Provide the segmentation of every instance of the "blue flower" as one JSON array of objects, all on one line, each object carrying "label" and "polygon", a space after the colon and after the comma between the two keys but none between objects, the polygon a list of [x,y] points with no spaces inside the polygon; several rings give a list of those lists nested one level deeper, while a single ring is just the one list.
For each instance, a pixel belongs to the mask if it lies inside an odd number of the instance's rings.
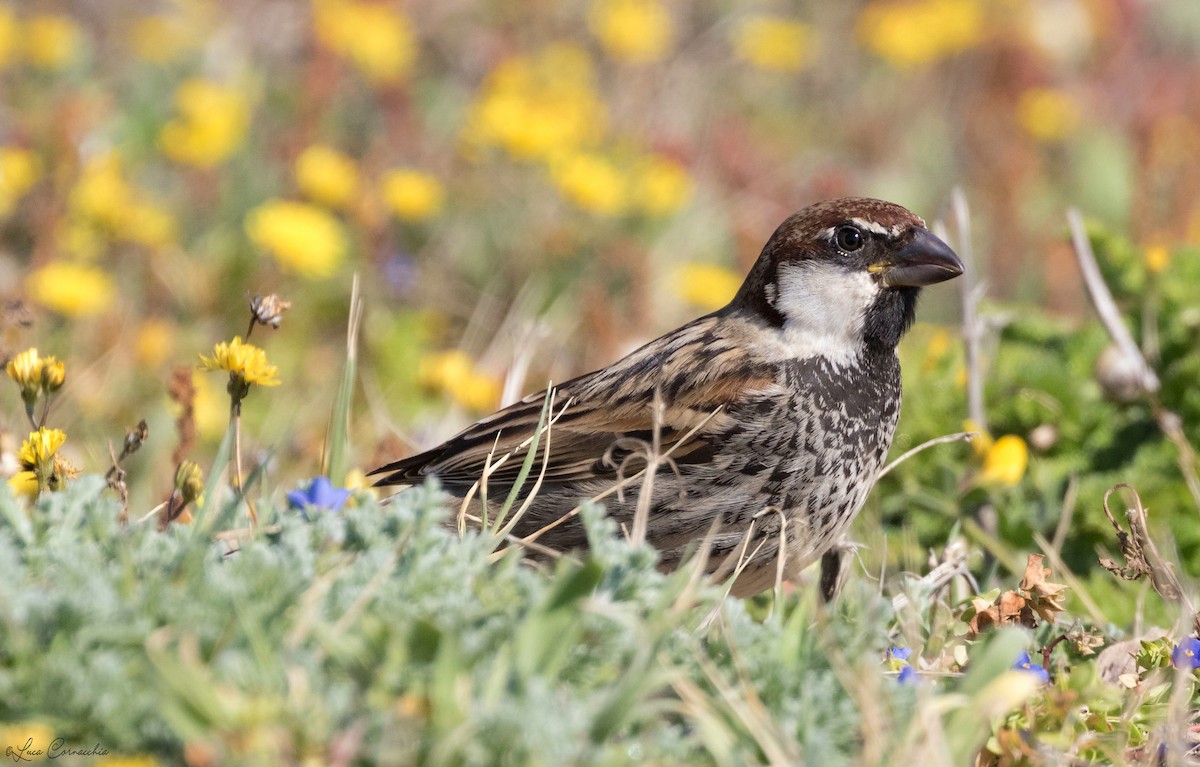
[{"label": "blue flower", "polygon": [[1043,666],[1034,664],[1027,652],[1022,652],[1017,657],[1016,661],[1012,667],[1015,670],[1027,671],[1037,676],[1042,684],[1048,683],[1050,679],[1049,673]]},{"label": "blue flower", "polygon": [[328,478],[321,476],[313,479],[306,490],[294,490],[287,494],[289,508],[303,510],[311,508],[327,509],[335,512],[340,511],[350,496],[350,491],[346,489],[333,487]]},{"label": "blue flower", "polygon": [[892,659],[900,661],[907,661],[911,654],[911,648],[903,647],[891,647],[888,651],[889,659]]},{"label": "blue flower", "polygon": [[906,664],[900,671],[898,678],[898,682],[901,684],[917,684],[919,681],[913,668]]},{"label": "blue flower", "polygon": [[1176,667],[1180,667],[1192,669],[1200,668],[1200,640],[1195,637],[1186,637],[1181,642],[1174,646],[1171,656],[1172,664]]}]

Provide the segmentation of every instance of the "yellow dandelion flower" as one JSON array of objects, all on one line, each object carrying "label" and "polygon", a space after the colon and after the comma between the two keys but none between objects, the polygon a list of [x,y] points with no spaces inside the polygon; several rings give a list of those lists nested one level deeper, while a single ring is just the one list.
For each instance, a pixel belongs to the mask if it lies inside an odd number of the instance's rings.
[{"label": "yellow dandelion flower", "polygon": [[15,59],[21,38],[16,17],[7,5],[0,5],[0,71],[4,70]]},{"label": "yellow dandelion flower", "polygon": [[857,24],[858,37],[868,49],[893,66],[902,69],[921,68],[977,45],[982,38],[984,28],[983,9],[977,0],[874,0],[862,11]]},{"label": "yellow dandelion flower", "polygon": [[1021,93],[1016,108],[1016,115],[1019,126],[1028,134],[1039,141],[1050,142],[1061,141],[1074,133],[1080,123],[1080,113],[1078,105],[1072,97],[1064,91],[1048,88],[1030,88]]},{"label": "yellow dandelion flower", "polygon": [[69,202],[74,212],[112,232],[120,228],[134,203],[134,193],[124,178],[120,158],[114,153],[107,153],[89,159],[84,165],[79,178],[70,193]]},{"label": "yellow dandelion flower", "polygon": [[25,58],[36,67],[49,70],[59,70],[67,66],[78,52],[81,44],[82,34],[78,26],[70,17],[55,14],[33,16],[26,23],[23,32]]},{"label": "yellow dandelion flower", "polygon": [[564,152],[595,145],[604,134],[608,119],[607,110],[596,88],[594,68],[587,51],[571,43],[560,43],[547,47],[535,56],[518,56],[505,60],[488,75],[469,114],[464,138],[469,147],[500,147],[516,158],[527,160],[546,160]]},{"label": "yellow dandelion flower", "polygon": [[41,374],[40,378],[42,390],[48,394],[52,394],[62,387],[65,381],[65,363],[56,359],[54,356],[48,356],[43,360]]},{"label": "yellow dandelion flower", "polygon": [[243,142],[249,123],[249,105],[245,96],[232,87],[201,79],[191,79],[180,85],[175,94],[175,105],[180,115],[164,126],[159,136],[159,144],[166,155],[175,161],[203,168],[212,168],[227,159]]},{"label": "yellow dandelion flower", "polygon": [[781,17],[761,15],[740,20],[734,31],[733,38],[734,49],[739,58],[762,70],[778,72],[796,72],[805,69],[815,57],[814,32],[810,25]]},{"label": "yellow dandelion flower", "polygon": [[45,364],[39,355],[37,348],[31,348],[14,355],[8,362],[6,368],[7,375],[17,384],[21,391],[22,398],[27,404],[35,401],[41,389],[42,383],[42,372]]},{"label": "yellow dandelion flower", "polygon": [[213,356],[209,357],[200,354],[201,369],[208,371],[224,370],[247,384],[255,384],[267,387],[277,386],[281,383],[276,377],[278,371],[276,366],[269,363],[264,350],[252,344],[244,343],[240,336],[227,343],[221,342],[214,346]]},{"label": "yellow dandelion flower", "polygon": [[682,265],[678,270],[676,278],[678,294],[689,304],[704,310],[713,311],[722,307],[729,303],[737,292],[743,280],[742,276],[728,268],[710,264],[693,264]]},{"label": "yellow dandelion flower", "polygon": [[382,197],[388,208],[394,215],[404,221],[417,222],[425,220],[438,214],[444,205],[445,193],[441,183],[434,177],[419,171],[408,169],[399,169],[388,172],[382,179]]},{"label": "yellow dandelion flower", "polygon": [[626,181],[613,163],[603,156],[587,153],[574,153],[555,161],[550,168],[551,178],[562,197],[581,209],[600,216],[613,216],[622,212],[625,206],[627,193]]},{"label": "yellow dandelion flower", "polygon": [[499,380],[478,370],[469,356],[461,350],[452,350],[431,355],[420,360],[418,367],[418,382],[428,390],[447,393],[460,405],[474,411],[484,411],[494,408],[498,403],[502,388]]},{"label": "yellow dandelion flower", "polygon": [[665,216],[676,212],[690,201],[693,194],[693,187],[691,179],[686,169],[681,163],[666,157],[656,155],[643,160],[634,169],[630,183],[632,200],[638,209],[651,216]]},{"label": "yellow dandelion flower", "polygon": [[1028,447],[1021,437],[1014,435],[1007,435],[997,439],[984,456],[982,469],[978,479],[980,483],[987,486],[1010,487],[1019,483],[1024,476],[1028,463]]},{"label": "yellow dandelion flower", "polygon": [[1169,267],[1171,260],[1171,255],[1169,250],[1166,245],[1157,243],[1147,247],[1144,252],[1144,261],[1148,270],[1155,274],[1163,272]]},{"label": "yellow dandelion flower", "polygon": [[272,199],[249,212],[244,226],[250,239],[259,247],[270,252],[282,268],[310,279],[319,279],[331,276],[341,263],[346,253],[346,241],[342,226],[336,218],[324,209],[304,203]]},{"label": "yellow dandelion flower", "polygon": [[348,0],[315,0],[314,26],[317,38],[332,51],[354,63],[369,79],[381,83],[392,83],[404,79],[408,74],[416,58],[417,46],[410,22],[402,13],[386,4]]},{"label": "yellow dandelion flower", "polygon": [[[40,161],[32,152],[15,147],[0,147],[0,220],[10,214],[20,200],[37,182],[42,174]],[[2,27],[2,10],[0,10],[0,30]]]},{"label": "yellow dandelion flower", "polygon": [[14,495],[27,498],[32,500],[38,495],[38,482],[36,473],[31,470],[20,470],[8,479],[8,484]]},{"label": "yellow dandelion flower", "polygon": [[33,301],[62,315],[78,318],[97,315],[106,311],[112,306],[116,293],[116,285],[112,278],[101,269],[63,261],[50,263],[36,270],[28,276],[26,283],[27,292]]},{"label": "yellow dandelion flower", "polygon": [[35,432],[31,432],[18,451],[18,459],[25,469],[36,471],[41,467],[49,465],[58,451],[66,441],[66,434],[61,430],[42,427]]},{"label": "yellow dandelion flower", "polygon": [[122,239],[154,249],[165,247],[175,242],[177,235],[176,221],[171,213],[154,203],[141,201],[129,207],[118,231]]},{"label": "yellow dandelion flower", "polygon": [[155,369],[161,367],[166,361],[173,350],[175,333],[172,325],[162,320],[150,319],[142,323],[136,332],[133,346],[134,358],[139,368],[146,369]]},{"label": "yellow dandelion flower", "polygon": [[297,186],[304,195],[317,202],[335,208],[347,208],[355,201],[360,185],[358,168],[352,159],[333,148],[321,145],[314,145],[305,149],[295,161],[294,170]]},{"label": "yellow dandelion flower", "polygon": [[662,3],[657,0],[593,0],[588,19],[592,31],[603,47],[613,58],[630,63],[647,63],[662,60],[669,51],[673,36],[671,17]]}]

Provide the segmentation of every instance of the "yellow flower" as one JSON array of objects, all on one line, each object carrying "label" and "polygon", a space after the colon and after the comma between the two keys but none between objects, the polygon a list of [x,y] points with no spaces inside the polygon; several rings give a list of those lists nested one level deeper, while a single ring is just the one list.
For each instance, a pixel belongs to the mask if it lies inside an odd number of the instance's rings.
[{"label": "yellow flower", "polygon": [[37,471],[39,467],[49,464],[67,439],[64,432],[58,429],[49,429],[42,427],[35,432],[31,432],[21,447],[18,453],[18,459],[24,468]]},{"label": "yellow flower", "polygon": [[323,209],[304,203],[272,199],[248,212],[245,224],[246,233],[257,246],[271,252],[281,267],[310,279],[324,278],[332,275],[341,263],[346,251],[346,241],[341,225],[336,218]]},{"label": "yellow flower", "polygon": [[65,380],[65,364],[52,356],[44,358],[41,373],[41,384],[42,390],[48,394],[52,394],[62,387]]},{"label": "yellow flower", "polygon": [[397,10],[383,3],[348,0],[314,0],[314,22],[316,37],[331,50],[353,62],[369,79],[381,83],[392,83],[405,79],[416,57],[416,42],[408,19]]},{"label": "yellow flower", "polygon": [[148,319],[137,330],[133,346],[135,360],[139,368],[155,369],[162,366],[172,351],[174,344],[174,328],[164,320]]},{"label": "yellow flower", "polygon": [[1068,137],[1075,132],[1080,120],[1079,109],[1074,99],[1068,94],[1062,91],[1048,88],[1031,88],[1022,92],[1017,103],[1017,122],[1024,131],[1037,140],[1048,142],[1059,141]]},{"label": "yellow flower", "polygon": [[608,117],[606,108],[595,87],[595,74],[587,52],[575,44],[561,43],[547,47],[535,57],[517,56],[504,61],[488,75],[470,112],[464,137],[469,147],[500,147],[518,159],[547,160],[561,153],[596,144],[604,133]]},{"label": "yellow flower", "polygon": [[73,20],[66,16],[54,14],[33,16],[26,24],[23,32],[25,56],[30,63],[37,67],[50,70],[62,69],[69,64],[79,50],[82,36],[79,28]]},{"label": "yellow flower", "polygon": [[1028,464],[1028,449],[1024,439],[1015,435],[1007,435],[997,439],[984,456],[983,466],[979,478],[980,483],[989,486],[1011,487],[1019,483],[1023,477]]},{"label": "yellow flower", "polygon": [[691,179],[683,165],[669,158],[655,155],[644,160],[635,167],[630,184],[632,197],[635,204],[642,212],[652,216],[665,216],[676,212],[690,201],[693,191]]},{"label": "yellow flower", "polygon": [[38,490],[38,482],[36,472],[29,470],[23,470],[16,473],[8,479],[8,484],[14,495],[31,499],[37,498]]},{"label": "yellow flower", "polygon": [[594,0],[589,13],[589,24],[593,33],[607,52],[616,59],[632,63],[645,63],[661,60],[669,50],[673,35],[671,18],[664,6],[657,0]]},{"label": "yellow flower", "polygon": [[976,457],[981,458],[986,455],[993,445],[993,439],[991,435],[975,421],[971,419],[964,419],[962,429],[965,432],[972,432],[979,435],[971,440],[972,449]]},{"label": "yellow flower", "polygon": [[614,164],[606,158],[597,154],[575,153],[555,161],[550,168],[552,180],[564,198],[583,210],[602,216],[612,216],[621,213],[626,203],[626,182]]},{"label": "yellow flower", "polygon": [[16,17],[6,5],[0,5],[0,71],[4,70],[14,58],[20,41],[20,34]]},{"label": "yellow flower", "polygon": [[[20,200],[41,177],[41,164],[36,155],[29,151],[15,147],[0,147],[0,220],[10,214]],[[2,11],[0,9],[0,36],[2,33]]]},{"label": "yellow flower", "polygon": [[739,58],[763,70],[779,72],[795,72],[806,68],[814,58],[813,29],[810,25],[780,17],[768,16],[754,16],[740,21],[734,31],[733,40],[734,49]]},{"label": "yellow flower", "polygon": [[421,360],[418,367],[418,379],[421,385],[433,391],[445,392],[461,405],[473,411],[485,411],[494,408],[498,403],[502,387],[498,380],[478,370],[468,355],[459,349],[432,355]]},{"label": "yellow flower", "polygon": [[247,384],[255,384],[268,387],[278,386],[280,382],[277,378],[277,366],[269,364],[264,350],[251,344],[245,343],[238,336],[228,343],[221,342],[215,345],[212,358],[200,355],[202,369],[206,371],[224,370]]},{"label": "yellow flower", "polygon": [[353,203],[358,192],[360,182],[358,168],[352,159],[333,148],[321,145],[314,145],[305,149],[296,160],[294,170],[297,186],[304,195],[317,202],[336,208],[347,208]]},{"label": "yellow flower", "polygon": [[175,94],[175,102],[179,115],[164,126],[159,136],[160,146],[167,156],[174,160],[201,168],[211,168],[228,158],[242,143],[249,123],[249,106],[245,97],[234,88],[202,79],[191,79],[180,85]]},{"label": "yellow flower", "polygon": [[982,8],[978,0],[874,0],[862,11],[857,24],[858,36],[867,48],[896,68],[910,69],[923,67],[975,46],[981,40],[984,28]]},{"label": "yellow flower", "polygon": [[48,725],[37,721],[28,721],[16,723],[0,725],[0,744],[4,745],[6,749],[11,746],[15,749],[24,747],[28,742],[31,749],[48,750],[55,737],[54,732]]},{"label": "yellow flower", "polygon": [[403,220],[413,222],[423,221],[439,213],[444,205],[445,192],[440,182],[434,177],[416,170],[400,169],[388,172],[382,179],[382,196],[387,206],[394,215]]},{"label": "yellow flower", "polygon": [[95,260],[104,251],[106,239],[94,224],[87,220],[72,216],[60,221],[56,229],[56,244],[61,251],[81,261],[88,261]]},{"label": "yellow flower", "polygon": [[677,290],[686,302],[699,308],[711,311],[718,309],[729,303],[740,288],[743,279],[739,274],[728,268],[709,264],[685,264],[679,268],[677,275]]},{"label": "yellow flower", "polygon": [[14,355],[8,362],[6,368],[7,375],[18,385],[21,391],[23,400],[27,403],[35,401],[41,388],[44,362],[40,357],[37,348],[31,348]]},{"label": "yellow flower", "polygon": [[1144,253],[1144,259],[1147,269],[1151,272],[1156,274],[1166,270],[1170,266],[1171,257],[1170,250],[1164,245],[1160,243],[1156,243],[1147,247]]},{"label": "yellow flower", "polygon": [[84,165],[79,178],[70,194],[70,206],[77,213],[113,232],[121,227],[133,202],[133,191],[124,178],[119,157],[114,153],[106,153],[89,159]]},{"label": "yellow flower", "polygon": [[108,310],[112,304],[116,293],[116,285],[110,276],[100,269],[58,260],[41,267],[28,276],[26,285],[29,296],[36,302],[61,314],[72,317],[92,316]]},{"label": "yellow flower", "polygon": [[127,210],[119,232],[124,239],[151,248],[161,248],[174,242],[177,235],[176,222],[171,213],[154,203],[142,201],[131,205]]}]

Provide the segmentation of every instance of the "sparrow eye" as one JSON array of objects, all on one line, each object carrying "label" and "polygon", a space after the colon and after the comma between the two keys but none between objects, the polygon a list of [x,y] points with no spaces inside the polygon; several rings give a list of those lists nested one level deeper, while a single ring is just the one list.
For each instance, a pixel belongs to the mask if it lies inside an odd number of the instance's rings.
[{"label": "sparrow eye", "polygon": [[857,227],[849,225],[845,225],[838,228],[835,234],[835,242],[837,247],[842,251],[848,253],[859,250],[864,245],[864,240],[863,233]]}]

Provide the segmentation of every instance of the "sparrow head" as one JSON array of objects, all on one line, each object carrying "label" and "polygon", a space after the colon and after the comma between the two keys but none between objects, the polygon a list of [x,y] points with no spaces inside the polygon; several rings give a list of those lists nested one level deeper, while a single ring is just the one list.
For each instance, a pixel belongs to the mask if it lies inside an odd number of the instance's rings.
[{"label": "sparrow head", "polygon": [[920,288],[961,275],[964,266],[950,248],[926,228],[922,219],[899,205],[869,198],[847,198],[820,202],[802,210],[785,220],[771,237],[729,308],[754,313],[766,322],[783,330],[799,354],[817,352],[833,355],[850,354],[864,343],[894,347],[913,320]]}]

